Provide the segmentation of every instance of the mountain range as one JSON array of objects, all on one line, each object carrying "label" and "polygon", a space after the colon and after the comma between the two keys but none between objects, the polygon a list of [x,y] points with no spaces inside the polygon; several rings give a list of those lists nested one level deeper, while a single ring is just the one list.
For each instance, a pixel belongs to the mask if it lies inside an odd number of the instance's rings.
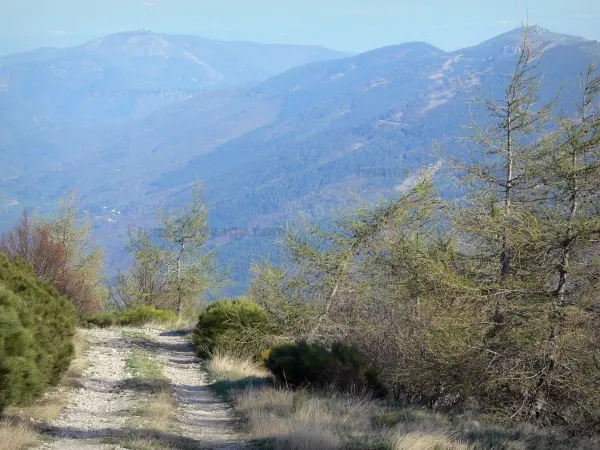
[{"label": "mountain range", "polygon": [[[286,222],[299,223],[302,216],[322,223],[356,203],[355,194],[369,202],[392,197],[406,186],[407,173],[438,161],[431,150],[434,140],[452,152],[466,120],[465,95],[459,86],[480,86],[488,95],[500,98],[518,51],[523,30],[517,29],[469,48],[448,53],[420,41],[391,46],[356,55],[346,55],[318,47],[263,46],[259,44],[218,42],[197,38],[141,32],[114,35],[70,49],[43,49],[0,59],[0,202],[4,229],[23,207],[44,213],[63,191],[73,186],[79,188],[85,208],[94,219],[96,235],[107,250],[111,268],[124,263],[122,244],[128,232],[138,227],[152,228],[154,208],[185,201],[192,183],[201,179],[211,211],[212,243],[224,265],[229,265],[240,291],[247,282],[249,261],[268,255],[277,260],[280,251],[273,243]],[[535,33],[544,46],[540,70],[545,72],[542,99],[562,88],[561,106],[566,112],[578,93],[578,76],[600,52],[600,43],[536,28]],[[447,180],[439,183],[444,196],[453,196],[452,183]]]},{"label": "mountain range", "polygon": [[[45,48],[0,58],[0,155],[5,155],[8,163],[0,168],[0,177],[12,176],[37,165],[62,159],[62,155],[69,155],[73,151],[65,148],[65,133],[75,140],[74,145],[81,141],[76,137],[94,135],[92,129],[120,123],[129,119],[139,119],[169,104],[193,97],[206,90],[242,86],[250,86],[296,66],[321,60],[338,58],[346,54],[315,46],[267,45],[243,42],[221,42],[190,36],[167,35],[145,31],[111,35],[77,46],[63,49]],[[88,150],[85,146],[76,152],[84,153]]]}]

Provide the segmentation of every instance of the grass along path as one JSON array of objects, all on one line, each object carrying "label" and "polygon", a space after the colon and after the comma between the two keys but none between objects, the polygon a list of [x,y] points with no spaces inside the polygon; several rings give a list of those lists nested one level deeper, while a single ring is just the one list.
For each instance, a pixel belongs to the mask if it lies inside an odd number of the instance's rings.
[{"label": "grass along path", "polygon": [[[149,345],[151,349],[155,347],[155,354],[158,360],[162,362],[164,375],[171,381],[172,393],[177,405],[176,420],[175,424],[180,438],[197,443],[202,443],[203,447],[194,446],[190,448],[211,448],[227,450],[233,450],[249,448],[249,444],[238,431],[239,427],[234,415],[232,407],[217,396],[209,384],[209,378],[201,365],[201,360],[195,356],[193,345],[187,337],[177,332],[167,332],[156,330],[146,330],[152,341]],[[176,448],[186,448],[180,445]]]},{"label": "grass along path", "polygon": [[[139,392],[136,401],[137,407],[127,422],[127,427],[133,431],[121,444],[127,448],[137,450],[147,450],[171,448],[169,444],[164,442],[164,433],[173,431],[177,406],[173,396],[173,391],[170,380],[165,377],[162,365],[152,354],[135,347],[132,353],[126,362],[127,369],[132,377],[128,384]],[[147,340],[144,334],[141,340]]]},{"label": "grass along path", "polygon": [[415,407],[388,404],[374,400],[366,396],[342,394],[334,391],[290,390],[283,387],[273,387],[268,381],[269,374],[264,368],[250,360],[224,354],[217,354],[205,365],[217,382],[212,385],[224,398],[231,398],[238,412],[246,419],[245,424],[247,433],[270,450],[549,450],[600,450],[600,441],[570,438],[559,430],[537,431],[529,428],[505,429],[481,423],[468,410],[463,416],[450,416]]}]

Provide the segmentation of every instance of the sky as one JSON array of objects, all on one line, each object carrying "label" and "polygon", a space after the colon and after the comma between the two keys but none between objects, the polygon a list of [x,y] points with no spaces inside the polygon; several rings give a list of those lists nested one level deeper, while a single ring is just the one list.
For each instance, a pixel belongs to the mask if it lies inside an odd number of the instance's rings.
[{"label": "sky", "polygon": [[444,50],[453,50],[477,44],[482,41],[515,28],[525,21],[558,32],[600,41],[600,0],[344,0],[60,0],[0,0],[0,55],[22,51],[42,46],[63,46],[76,45],[114,32],[149,29],[155,32],[189,34],[224,40],[243,40],[266,43],[284,43],[320,45],[343,51],[359,52],[379,47],[413,41],[425,41]]}]

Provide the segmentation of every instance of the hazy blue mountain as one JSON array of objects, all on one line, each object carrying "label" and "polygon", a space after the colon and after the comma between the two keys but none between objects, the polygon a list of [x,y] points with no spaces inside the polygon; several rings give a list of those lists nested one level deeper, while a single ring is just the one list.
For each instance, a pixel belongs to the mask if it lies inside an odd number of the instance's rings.
[{"label": "hazy blue mountain", "polygon": [[9,114],[23,122],[25,132],[71,124],[81,125],[143,116],[171,102],[186,99],[206,89],[219,88],[254,84],[296,66],[316,61],[341,57],[345,54],[317,46],[270,45],[241,42],[221,42],[192,36],[168,35],[143,31],[114,34],[78,46],[61,49],[45,48],[0,58],[0,118],[4,121]]},{"label": "hazy blue mountain", "polygon": [[[211,205],[212,244],[218,249],[222,263],[231,265],[236,279],[244,285],[250,260],[269,253],[277,258],[277,248],[272,244],[281,228],[289,219],[297,224],[302,214],[316,221],[326,221],[338,211],[353,206],[355,192],[369,201],[392,197],[404,188],[408,172],[437,162],[431,151],[434,139],[452,151],[466,117],[463,95],[456,89],[458,82],[479,85],[492,96],[501,96],[507,74],[514,66],[521,30],[515,30],[473,47],[448,53],[427,44],[417,42],[382,48],[350,57],[311,63],[288,70],[251,87],[208,91],[169,105],[141,119],[135,117],[116,125],[66,127],[59,132],[44,131],[43,142],[22,139],[23,144],[38,147],[45,143],[49,149],[42,162],[27,170],[13,169],[14,175],[0,185],[3,205],[18,203],[5,210],[7,218],[22,206],[44,208],[64,189],[74,184],[81,189],[86,207],[95,218],[98,236],[107,247],[113,265],[122,262],[121,242],[133,226],[152,227],[152,211],[158,205],[182,202],[196,178],[204,181],[206,198]],[[567,110],[578,89],[577,76],[600,51],[600,43],[538,29],[536,33],[547,44],[541,68],[546,74],[542,97],[548,97],[562,85],[563,100],[561,107]],[[446,195],[452,195],[452,184],[446,181],[441,186]],[[70,146],[82,150],[73,158],[73,151],[64,149]],[[18,157],[4,153],[10,165]],[[53,163],[52,155],[64,155]]]},{"label": "hazy blue mountain", "polygon": [[[75,143],[100,131],[101,140],[106,126],[115,126],[132,119],[140,119],[161,108],[191,98],[195,98],[205,90],[253,85],[296,66],[316,61],[341,57],[345,54],[317,46],[271,45],[242,42],[222,42],[191,36],[167,35],[144,31],[114,34],[77,46],[63,49],[45,48],[0,58],[0,155],[11,155],[1,160],[0,179],[12,176],[35,167],[43,168],[46,161],[72,160],[90,151],[87,143],[81,148],[73,148]],[[67,149],[65,135],[72,139]],[[95,140],[87,139],[93,146]]]}]

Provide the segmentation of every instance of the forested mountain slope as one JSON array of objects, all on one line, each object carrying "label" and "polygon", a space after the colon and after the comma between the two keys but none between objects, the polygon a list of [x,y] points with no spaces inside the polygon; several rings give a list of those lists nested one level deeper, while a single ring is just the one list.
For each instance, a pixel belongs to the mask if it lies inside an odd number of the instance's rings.
[{"label": "forested mountain slope", "polygon": [[159,34],[144,30],[109,35],[78,46],[61,49],[45,48],[0,58],[0,153],[7,163],[0,168],[0,177],[12,176],[39,167],[50,161],[71,160],[90,150],[88,145],[77,146],[81,141],[94,142],[106,134],[104,125],[112,126],[129,119],[140,119],[164,106],[196,96],[206,90],[252,85],[299,65],[321,60],[346,56],[342,53],[317,46],[267,45],[245,42],[223,42],[192,36]]},{"label": "forested mountain slope", "polygon": [[[77,145],[84,150],[76,157],[24,171],[13,171],[16,178],[2,181],[3,205],[16,202],[29,207],[43,205],[73,184],[80,188],[86,208],[95,216],[98,237],[108,247],[113,266],[123,260],[122,241],[132,226],[150,227],[154,206],[176,203],[196,179],[204,181],[205,196],[211,207],[211,227],[222,264],[231,265],[236,282],[245,283],[249,262],[261,255],[278,255],[273,242],[278,231],[289,220],[298,221],[301,213],[316,221],[325,220],[354,202],[352,192],[372,201],[388,197],[401,190],[408,171],[437,162],[431,150],[435,140],[452,152],[468,116],[460,86],[479,86],[492,97],[500,97],[508,73],[513,69],[522,29],[518,29],[473,47],[448,53],[424,43],[411,43],[382,48],[355,56],[303,65],[271,78],[251,88],[205,92],[167,106],[142,119],[131,119],[122,125],[91,129],[84,137],[77,130],[45,135],[55,148],[51,153],[61,154],[67,146]],[[536,34],[546,44],[540,70],[545,72],[542,96],[549,97],[562,86],[561,108],[566,110],[578,91],[577,76],[600,51],[599,43],[537,29]],[[452,196],[451,185],[447,182],[443,195]]]}]

